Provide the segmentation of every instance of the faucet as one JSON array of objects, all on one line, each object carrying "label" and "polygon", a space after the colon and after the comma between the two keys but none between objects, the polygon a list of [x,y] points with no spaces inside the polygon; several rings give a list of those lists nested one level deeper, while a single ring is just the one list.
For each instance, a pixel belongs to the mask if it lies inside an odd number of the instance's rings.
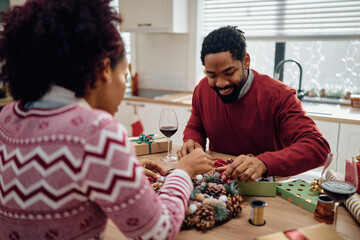
[{"label": "faucet", "polygon": [[274,74],[274,78],[277,79],[279,79],[280,73],[279,73],[282,66],[287,62],[292,62],[296,63],[299,68],[300,72],[299,77],[299,87],[297,91],[297,96],[300,101],[305,95],[303,91],[301,90],[302,82],[302,67],[299,62],[296,61],[291,59],[287,59],[289,60],[283,60],[279,62],[276,66]]}]

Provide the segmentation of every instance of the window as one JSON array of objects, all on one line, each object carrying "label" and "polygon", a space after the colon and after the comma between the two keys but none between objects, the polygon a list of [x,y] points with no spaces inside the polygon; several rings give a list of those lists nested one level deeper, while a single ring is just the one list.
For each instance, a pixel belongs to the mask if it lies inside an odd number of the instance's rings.
[{"label": "window", "polygon": [[[129,63],[131,63],[131,50],[130,33],[128,32],[120,32],[120,33],[121,36],[125,46],[126,56]],[[110,3],[110,5],[118,11],[119,7],[119,1],[117,0],[112,0]],[[126,84],[129,89],[131,86],[131,77],[129,73]],[[129,90],[130,89],[126,90],[129,91]],[[120,31],[120,27],[119,30]]]},{"label": "window", "polygon": [[[204,36],[212,30],[222,26],[230,25],[235,26],[244,31],[248,46],[248,51],[251,57],[251,67],[257,71],[274,76],[275,58],[277,53],[276,43],[283,42],[285,47],[284,59],[293,59],[300,63],[303,69],[302,88],[308,96],[320,96],[320,92],[326,92],[326,97],[337,98],[344,98],[347,92],[360,93],[360,0],[308,0],[304,1],[294,0],[254,0],[250,1],[222,0],[203,0],[203,12],[204,16],[203,31]],[[297,89],[299,80],[299,69],[296,64],[286,63],[283,68],[283,82]]]}]

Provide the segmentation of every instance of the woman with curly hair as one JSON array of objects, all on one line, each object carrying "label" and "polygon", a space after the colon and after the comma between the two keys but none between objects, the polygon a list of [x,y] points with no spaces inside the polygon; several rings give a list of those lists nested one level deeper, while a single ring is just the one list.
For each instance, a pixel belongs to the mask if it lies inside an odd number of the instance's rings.
[{"label": "woman with curly hair", "polygon": [[109,0],[29,0],[22,6],[18,6],[3,14],[4,26],[0,41],[0,59],[4,64],[1,70],[1,81],[9,87],[11,95],[16,101],[4,107],[0,114],[0,239],[62,239],[102,239],[107,219],[110,218],[127,237],[137,239],[173,239],[180,229],[189,197],[193,187],[190,176],[209,171],[213,164],[209,156],[198,149],[180,161],[176,170],[168,176],[158,196],[151,187],[128,139],[126,129],[112,117],[124,96],[127,71],[127,61],[123,43],[116,26],[122,20],[109,5]]}]

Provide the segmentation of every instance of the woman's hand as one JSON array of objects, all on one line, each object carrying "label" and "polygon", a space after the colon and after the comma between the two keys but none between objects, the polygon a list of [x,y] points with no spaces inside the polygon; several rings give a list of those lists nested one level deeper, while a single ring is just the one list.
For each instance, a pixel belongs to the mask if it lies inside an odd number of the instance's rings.
[{"label": "woman's hand", "polygon": [[182,169],[188,173],[190,177],[192,177],[197,174],[203,174],[208,172],[213,169],[214,163],[214,162],[210,156],[204,152],[204,151],[201,146],[200,148],[196,148],[187,155],[182,158],[179,162],[177,166],[178,169]]},{"label": "woman's hand", "polygon": [[167,173],[168,172],[157,163],[153,161],[146,159],[139,159],[140,164],[144,167],[144,172],[146,176],[155,177],[157,176],[157,172],[158,173],[163,176],[165,176]]}]

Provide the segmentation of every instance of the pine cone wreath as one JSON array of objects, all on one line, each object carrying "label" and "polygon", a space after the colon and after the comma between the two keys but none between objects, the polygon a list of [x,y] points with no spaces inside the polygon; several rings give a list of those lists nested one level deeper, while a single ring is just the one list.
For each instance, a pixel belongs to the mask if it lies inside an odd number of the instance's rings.
[{"label": "pine cone wreath", "polygon": [[194,226],[195,222],[195,214],[188,214],[190,215],[186,215],[183,222],[182,228],[190,228]]},{"label": "pine cone wreath", "polygon": [[206,193],[209,195],[215,197],[213,198],[218,198],[222,195],[224,195],[226,194],[226,190],[224,186],[220,184],[214,183],[210,182],[212,183],[208,183]]},{"label": "pine cone wreath", "polygon": [[204,230],[208,229],[214,226],[216,221],[215,216],[215,211],[212,207],[205,205],[203,205],[199,207],[194,214],[195,216],[194,221],[195,223],[195,227],[199,229]]},{"label": "pine cone wreath", "polygon": [[227,208],[228,208],[230,213],[232,217],[236,217],[241,213],[242,209],[243,200],[241,196],[236,194],[232,195],[229,194],[227,200],[226,205],[227,203]]}]

